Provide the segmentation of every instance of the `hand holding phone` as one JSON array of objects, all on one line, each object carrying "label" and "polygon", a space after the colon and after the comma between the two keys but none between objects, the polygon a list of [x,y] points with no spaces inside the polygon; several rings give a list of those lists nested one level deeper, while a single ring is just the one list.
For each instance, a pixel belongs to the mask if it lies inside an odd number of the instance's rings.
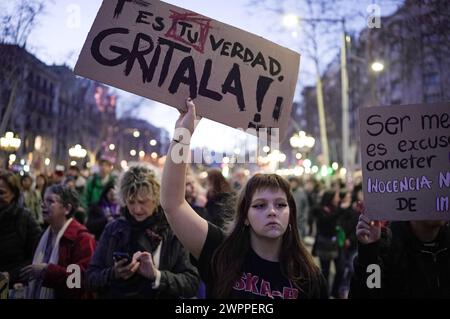
[{"label": "hand holding phone", "polygon": [[113,252],[113,258],[115,262],[118,262],[122,260],[126,260],[126,263],[123,265],[128,265],[131,261],[132,260],[130,255],[128,253],[124,252]]}]

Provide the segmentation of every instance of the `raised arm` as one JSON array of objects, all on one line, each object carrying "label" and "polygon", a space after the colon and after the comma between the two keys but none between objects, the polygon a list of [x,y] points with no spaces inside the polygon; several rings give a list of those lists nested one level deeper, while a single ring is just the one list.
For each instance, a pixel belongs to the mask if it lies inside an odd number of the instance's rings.
[{"label": "raised arm", "polygon": [[187,111],[180,111],[180,116],[176,123],[174,138],[171,143],[168,152],[162,176],[161,189],[161,203],[169,223],[172,229],[185,248],[198,260],[207,236],[208,228],[207,221],[198,215],[185,200],[185,186],[187,163],[190,156],[190,139],[194,131],[196,115],[195,106],[190,97],[186,102]]}]

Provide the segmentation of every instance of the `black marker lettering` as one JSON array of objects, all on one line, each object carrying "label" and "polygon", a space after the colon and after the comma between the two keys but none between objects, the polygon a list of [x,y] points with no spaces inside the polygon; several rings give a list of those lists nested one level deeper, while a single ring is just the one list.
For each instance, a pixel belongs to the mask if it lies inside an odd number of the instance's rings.
[{"label": "black marker lettering", "polygon": [[[228,75],[222,86],[222,93],[225,94],[229,92],[235,95],[237,99],[238,106],[240,111],[245,111],[245,104],[243,92],[240,75],[240,69],[238,64],[234,63],[233,66]],[[231,85],[234,83],[234,86]]]},{"label": "black marker lettering", "polygon": [[221,52],[220,54],[225,56],[229,56],[229,49],[231,45],[231,42],[224,42],[222,48]]},{"label": "black marker lettering", "polygon": [[266,62],[265,61],[263,56],[261,52],[258,52],[257,56],[251,64],[252,67],[254,67],[258,64],[262,66],[265,71],[267,70]]},{"label": "black marker lettering", "polygon": [[111,51],[119,54],[119,56],[113,59],[109,59],[103,56],[100,51],[100,46],[102,42],[106,37],[110,35],[119,33],[120,34],[128,34],[129,30],[125,28],[112,28],[100,32],[94,39],[92,43],[91,49],[91,53],[94,59],[99,63],[106,66],[115,66],[120,64],[127,60],[130,53],[129,50],[120,47],[114,46],[110,46]]},{"label": "black marker lettering", "polygon": [[238,56],[239,58],[243,60],[244,59],[244,55],[243,57],[242,53],[244,50],[244,49],[243,45],[238,42],[235,42],[232,48],[230,57]]},{"label": "black marker lettering", "polygon": [[282,107],[283,97],[277,97],[276,104],[272,114],[273,119],[276,121],[278,121],[281,113]]},{"label": "black marker lettering", "polygon": [[153,16],[153,13],[144,11],[139,11],[139,14],[136,20],[136,23],[141,23],[150,25],[150,22],[146,21],[146,18]]},{"label": "black marker lettering", "polygon": [[156,25],[154,22],[152,25],[153,29],[156,31],[161,31],[163,30],[165,26],[163,22],[163,18],[162,17],[159,17],[155,18]]},{"label": "black marker lettering", "polygon": [[200,82],[198,94],[212,99],[212,100],[219,101],[223,98],[221,94],[217,92],[210,90],[207,88],[209,79],[211,74],[212,65],[212,61],[211,59],[207,59],[205,63],[205,64]]},{"label": "black marker lettering", "polygon": [[270,56],[269,57],[269,70],[271,75],[274,76],[278,75],[281,71],[281,64],[275,59]]},{"label": "black marker lettering", "polygon": [[253,60],[254,59],[254,55],[252,51],[250,49],[246,48],[244,52],[244,55],[243,62],[249,62]]},{"label": "black marker lettering", "polygon": [[216,42],[214,37],[211,33],[210,38],[211,46],[214,52],[215,51],[221,46],[221,45],[224,41],[224,39],[221,39],[217,42]]},{"label": "black marker lettering", "polygon": [[161,37],[158,40],[158,41],[160,45],[168,45],[169,48],[166,54],[162,68],[159,81],[157,86],[161,87],[165,80],[167,76],[171,61],[173,54],[174,49],[180,50],[180,51],[188,53],[191,51],[191,48],[182,45]]},{"label": "black marker lettering", "polygon": [[[131,52],[125,68],[125,75],[128,76],[133,66],[136,59],[137,59],[143,74],[143,82],[145,83],[146,78],[145,75],[148,69],[146,60],[145,60],[144,56],[151,52],[153,50],[154,46],[153,42],[150,36],[142,33],[138,33],[133,44],[133,48]],[[146,41],[150,46],[142,51],[139,50],[141,45],[141,40]]]},{"label": "black marker lettering", "polygon": [[[171,83],[168,89],[170,93],[175,94],[178,90],[180,83],[183,83],[189,86],[190,92],[190,97],[194,99],[197,97],[197,80],[195,70],[195,66],[193,58],[191,56],[187,56],[182,60],[175,73]],[[185,76],[186,71],[188,71],[188,75]]]},{"label": "black marker lettering", "polygon": [[153,57],[148,68],[147,72],[145,73],[144,82],[151,82],[153,79],[154,74],[157,64],[158,64],[161,51],[161,49],[160,45],[158,45],[155,50],[155,52]]}]

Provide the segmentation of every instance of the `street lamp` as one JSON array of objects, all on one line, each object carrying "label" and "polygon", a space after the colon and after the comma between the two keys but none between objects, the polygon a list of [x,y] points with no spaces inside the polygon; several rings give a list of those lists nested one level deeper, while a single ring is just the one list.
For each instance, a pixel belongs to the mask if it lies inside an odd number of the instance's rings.
[{"label": "street lamp", "polygon": [[0,138],[0,149],[4,151],[7,155],[5,158],[7,158],[10,160],[5,160],[5,167],[8,168],[9,164],[13,163],[12,159],[13,157],[15,161],[15,156],[9,158],[8,154],[12,153],[11,155],[16,152],[19,148],[21,144],[21,142],[20,138],[18,138],[14,137],[14,133],[12,132],[6,132],[4,136]]},{"label": "street lamp", "polygon": [[6,132],[4,137],[0,137],[0,148],[3,150],[7,152],[15,152],[20,147],[21,143],[21,142],[20,138],[18,138],[14,137],[14,133],[12,132]]},{"label": "street lamp", "polygon": [[75,146],[70,148],[69,151],[69,153],[70,157],[81,158],[82,158],[86,157],[87,153],[87,150],[83,149],[80,144],[76,144]]},{"label": "street lamp", "polygon": [[[296,132],[289,140],[290,144],[294,150],[296,149],[301,152],[305,152],[305,158],[306,158],[310,150],[314,147],[315,143],[315,139],[311,136],[305,135],[307,134],[303,131],[299,131],[298,134]],[[296,157],[298,160],[302,158],[302,154],[297,152]]]},{"label": "street lamp", "polygon": [[300,130],[298,134],[294,134],[290,139],[290,143],[293,148],[300,148],[298,149],[306,148],[311,149],[315,144],[315,140],[312,136],[307,136],[305,132]]},{"label": "street lamp", "polygon": [[372,71],[376,72],[380,72],[383,71],[384,67],[384,64],[383,63],[379,61],[376,61],[372,63],[371,66]]}]

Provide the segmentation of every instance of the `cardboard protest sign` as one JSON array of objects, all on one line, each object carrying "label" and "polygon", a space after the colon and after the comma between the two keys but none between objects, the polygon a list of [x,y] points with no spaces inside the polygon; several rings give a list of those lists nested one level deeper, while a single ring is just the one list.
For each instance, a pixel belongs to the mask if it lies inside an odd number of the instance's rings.
[{"label": "cardboard protest sign", "polygon": [[299,67],[299,54],[255,35],[198,14],[194,12],[159,1],[151,0],[109,0],[103,2],[83,47],[75,68],[75,73],[178,108],[185,108],[185,99],[190,96],[195,99],[199,115],[236,128],[280,128],[279,133],[282,137],[288,124]]},{"label": "cardboard protest sign", "polygon": [[367,215],[373,220],[429,220],[450,219],[450,103],[439,103],[435,104],[408,105],[402,106],[361,108],[359,115],[360,122],[364,201]]}]

